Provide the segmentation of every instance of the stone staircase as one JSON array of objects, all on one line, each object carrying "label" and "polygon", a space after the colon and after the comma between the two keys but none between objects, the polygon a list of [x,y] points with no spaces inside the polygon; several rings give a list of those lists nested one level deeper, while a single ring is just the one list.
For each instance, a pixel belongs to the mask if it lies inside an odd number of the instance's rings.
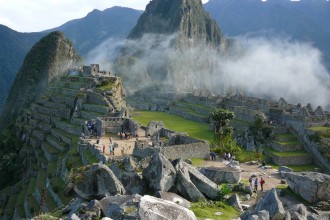
[{"label": "stone staircase", "polygon": [[303,143],[296,138],[286,127],[279,126],[274,128],[275,140],[271,144],[271,148],[265,148],[264,153],[272,159],[273,163],[280,165],[286,165],[284,166],[293,165],[303,165],[312,164],[312,158],[310,154],[304,150]]},{"label": "stone staircase", "polygon": [[[67,204],[72,198],[64,196],[64,188],[71,168],[76,168],[82,166],[86,161],[91,162],[99,162],[89,151],[83,152],[81,156],[77,151],[77,144],[82,131],[82,125],[87,121],[99,116],[112,115],[111,109],[120,110],[122,106],[119,99],[110,100],[111,98],[92,92],[87,91],[94,80],[93,78],[85,77],[63,77],[49,88],[48,92],[46,93],[35,103],[27,110],[24,120],[21,124],[22,130],[27,137],[27,144],[26,148],[30,150],[29,161],[33,161],[30,169],[32,169],[31,174],[24,184],[20,183],[17,192],[10,193],[10,197],[5,209],[5,214],[11,219],[29,219],[41,212],[39,211],[48,212]],[[74,116],[73,112],[77,104],[78,98],[81,98],[81,110],[79,116]],[[82,158],[89,158],[83,161]]]}]

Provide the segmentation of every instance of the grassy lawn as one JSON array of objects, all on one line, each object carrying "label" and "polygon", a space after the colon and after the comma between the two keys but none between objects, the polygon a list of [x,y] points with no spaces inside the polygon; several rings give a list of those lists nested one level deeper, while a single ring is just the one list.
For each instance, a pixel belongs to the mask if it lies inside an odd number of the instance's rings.
[{"label": "grassy lawn", "polygon": [[[319,168],[319,167],[313,164],[309,164],[305,165],[288,165],[286,166],[290,168],[295,172],[299,172],[310,171],[314,171],[315,168]],[[272,166],[273,169],[279,169],[280,167],[281,166],[271,163],[267,164],[271,166]]]},{"label": "grassy lawn", "polygon": [[[238,211],[231,206],[224,204],[226,203],[220,202],[209,203],[205,202],[195,202],[197,203],[192,203],[191,208],[190,208],[195,214],[198,219],[205,219],[222,220],[233,219],[238,217],[239,215],[239,211]],[[224,213],[220,215],[215,215],[214,214],[218,212]]]},{"label": "grassy lawn", "polygon": [[281,145],[298,145],[303,144],[298,140],[293,140],[291,141],[274,141],[277,143]]},{"label": "grassy lawn", "polygon": [[205,123],[196,122],[173,115],[167,113],[161,112],[142,111],[138,111],[133,113],[133,119],[138,122],[142,125],[147,126],[150,121],[163,121],[164,124],[166,128],[179,132],[183,132],[188,133],[188,135],[192,137],[209,141],[213,141],[213,132],[209,130],[209,125]]},{"label": "grassy lawn", "polygon": [[275,136],[282,139],[293,140],[297,140],[297,139],[294,135],[289,133],[284,133],[286,134],[275,134]]},{"label": "grassy lawn", "polygon": [[193,158],[191,159],[192,163],[192,164],[194,167],[203,166],[205,162],[205,159],[199,158]]},{"label": "grassy lawn", "polygon": [[319,126],[321,127],[314,127],[308,128],[309,130],[316,131],[322,131],[326,132],[329,131],[330,133],[330,127],[325,127]]},{"label": "grassy lawn", "polygon": [[309,153],[303,150],[299,151],[295,151],[281,152],[275,151],[271,149],[267,148],[269,149],[266,150],[274,154],[275,155],[282,157],[298,156],[304,156],[309,155]]}]

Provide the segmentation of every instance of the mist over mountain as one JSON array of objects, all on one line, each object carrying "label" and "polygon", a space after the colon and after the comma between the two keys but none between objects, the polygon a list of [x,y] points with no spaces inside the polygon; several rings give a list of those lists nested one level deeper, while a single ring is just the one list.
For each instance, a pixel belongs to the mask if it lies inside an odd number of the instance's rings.
[{"label": "mist over mountain", "polygon": [[328,21],[330,20],[330,2],[325,0],[302,0],[298,1],[282,0],[270,0],[266,1],[254,0],[211,0],[203,6],[217,22],[227,36],[240,36],[244,35],[262,37],[276,37],[289,38],[295,41],[307,42],[318,48],[323,54],[323,62],[330,70],[330,25]]},{"label": "mist over mountain", "polygon": [[[188,0],[184,1],[168,0],[154,0],[148,4],[145,11],[138,20],[137,24],[132,30],[119,55],[115,62],[115,68],[123,79],[124,84],[131,89],[140,89],[142,86],[150,84],[167,84],[171,86],[183,76],[182,72],[186,72],[185,63],[181,62],[182,65],[178,65],[180,54],[193,48],[199,47],[206,48],[212,48],[220,53],[219,55],[227,50],[228,43],[216,23],[203,8],[201,0]],[[142,83],[136,84],[136,80],[140,80]],[[185,84],[181,86],[185,89]]]}]

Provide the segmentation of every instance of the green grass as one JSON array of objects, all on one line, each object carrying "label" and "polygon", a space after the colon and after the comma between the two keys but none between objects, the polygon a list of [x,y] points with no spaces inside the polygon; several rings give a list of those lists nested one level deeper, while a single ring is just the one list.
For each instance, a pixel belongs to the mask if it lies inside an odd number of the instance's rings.
[{"label": "green grass", "polygon": [[298,140],[292,140],[290,141],[274,141],[277,143],[281,145],[298,145],[303,144]]},{"label": "green grass", "polygon": [[297,140],[297,139],[293,134],[289,133],[285,133],[283,134],[275,134],[275,137],[283,139],[287,139],[288,141],[291,140]]},{"label": "green grass", "polygon": [[[286,166],[290,168],[295,172],[299,172],[314,171],[315,168],[319,168],[319,167],[313,164],[308,164],[306,165],[288,165]],[[280,167],[281,166],[272,163],[268,163],[270,164],[266,164],[272,166],[273,169],[277,169],[277,171]]]},{"label": "green grass", "polygon": [[191,161],[192,161],[192,165],[196,167],[201,166],[203,166],[205,163],[205,159],[199,158],[192,158]]},{"label": "green grass", "polygon": [[320,126],[318,127],[312,127],[308,128],[309,130],[316,131],[326,131],[324,132],[329,131],[330,131],[330,127],[324,127]]},{"label": "green grass", "polygon": [[209,125],[205,123],[196,122],[173,115],[167,113],[161,112],[142,111],[138,111],[133,113],[133,119],[145,126],[147,126],[150,121],[163,121],[164,124],[166,128],[179,132],[183,132],[188,133],[188,135],[192,137],[209,141],[213,141],[213,132],[209,130]]},{"label": "green grass", "polygon": [[305,156],[309,155],[309,153],[303,150],[298,151],[294,151],[280,152],[267,148],[266,150],[272,153],[277,156],[282,157],[298,156]]},{"label": "green grass", "polygon": [[[191,204],[191,208],[190,208],[195,214],[198,219],[203,219],[207,218],[215,220],[225,220],[237,218],[239,215],[239,211],[228,205],[222,202],[216,202],[212,203],[204,202],[197,202]],[[222,212],[223,214],[218,216],[214,215],[217,212]]]},{"label": "green grass", "polygon": [[292,190],[287,184],[282,184],[284,185],[278,185],[277,184],[276,189],[280,189],[284,191],[284,195],[288,195],[293,197],[306,206],[308,206],[311,204],[302,197],[298,194],[293,191]]}]

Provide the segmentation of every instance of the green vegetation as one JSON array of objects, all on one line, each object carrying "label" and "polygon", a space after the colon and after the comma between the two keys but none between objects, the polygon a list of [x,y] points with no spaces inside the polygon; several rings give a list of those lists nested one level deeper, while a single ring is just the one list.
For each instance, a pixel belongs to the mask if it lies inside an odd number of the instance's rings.
[{"label": "green vegetation", "polygon": [[[225,204],[225,203],[218,201],[214,202],[212,201],[209,201],[205,202],[200,202],[192,203],[190,208],[195,214],[198,219],[203,219],[207,218],[217,220],[224,220],[237,218],[239,215],[239,211],[235,209],[231,206]],[[218,212],[224,213],[220,215],[215,215],[214,214]]]},{"label": "green vegetation", "polygon": [[203,166],[205,162],[205,159],[199,158],[192,158],[191,161],[192,161],[192,165],[196,167],[201,166]]},{"label": "green vegetation", "polygon": [[320,126],[318,127],[312,127],[308,128],[308,130],[317,131],[326,131],[324,132],[329,131],[330,133],[330,127],[324,127]]},{"label": "green vegetation", "polygon": [[282,184],[284,185],[278,185],[277,184],[276,189],[280,189],[283,190],[285,195],[289,195],[293,197],[302,203],[306,206],[308,206],[311,204],[303,198],[301,196],[294,192],[292,190],[287,184]]},{"label": "green vegetation", "polygon": [[281,145],[298,145],[303,144],[298,140],[293,140],[289,141],[273,141]]},{"label": "green vegetation", "polygon": [[265,149],[275,155],[276,155],[280,157],[284,157],[299,156],[307,156],[310,154],[303,150],[297,151],[293,151],[281,152],[273,150],[269,148]]},{"label": "green vegetation", "polygon": [[[290,168],[295,172],[300,172],[309,171],[313,171],[316,169],[314,168],[319,168],[319,167],[313,164],[308,164],[306,165],[288,165],[286,166]],[[271,163],[267,164],[271,166],[272,166],[273,169],[277,169],[277,171],[280,167],[281,166]]]},{"label": "green vegetation", "polygon": [[164,124],[166,128],[180,132],[184,132],[191,136],[192,137],[209,141],[213,141],[213,134],[209,129],[209,125],[205,123],[196,122],[166,113],[162,112],[139,111],[133,113],[133,119],[145,126],[147,126],[150,121],[163,121]]}]

